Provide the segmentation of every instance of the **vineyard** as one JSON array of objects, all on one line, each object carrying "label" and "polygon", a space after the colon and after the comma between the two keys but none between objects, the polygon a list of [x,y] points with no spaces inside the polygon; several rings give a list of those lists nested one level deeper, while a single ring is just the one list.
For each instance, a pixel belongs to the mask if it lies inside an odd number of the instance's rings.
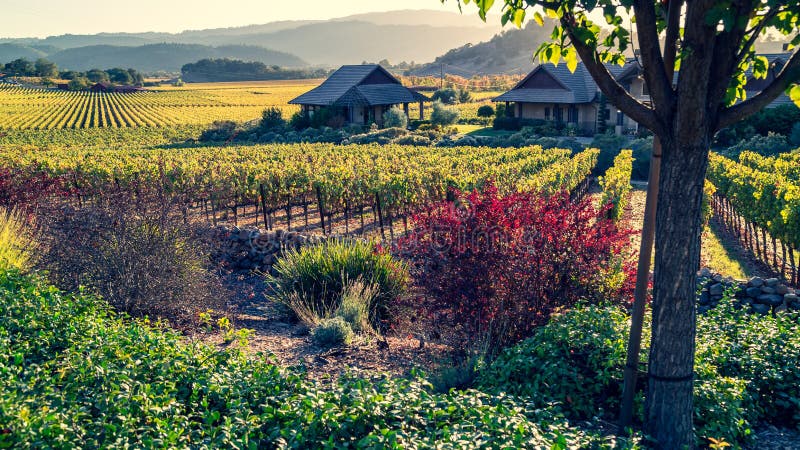
[{"label": "vineyard", "polygon": [[70,92],[29,88],[12,85],[0,84],[0,128],[45,130],[66,129],[148,127],[169,127],[179,125],[205,125],[217,120],[248,121],[259,117],[266,107],[279,107],[287,117],[294,113],[298,108],[287,104],[288,100],[315,86],[315,79],[303,83],[292,82],[234,83],[200,84],[189,87],[163,87],[158,90],[134,93],[124,93]]},{"label": "vineyard", "polygon": [[717,187],[714,205],[715,213],[726,230],[730,232],[763,263],[795,284],[800,281],[797,250],[800,246],[800,161],[800,153],[786,154],[771,158],[745,151],[737,162],[716,154],[711,154],[707,178]]},{"label": "vineyard", "polygon": [[392,234],[394,219],[407,216],[419,207],[445,198],[449,189],[472,190],[492,181],[504,192],[521,189],[553,192],[563,190],[573,191],[585,188],[585,180],[596,162],[598,151],[591,148],[572,157],[569,150],[543,150],[539,147],[515,148],[485,148],[463,147],[434,149],[426,147],[300,144],[293,145],[155,150],[7,150],[0,154],[0,167],[9,170],[18,185],[26,185],[29,179],[40,177],[57,180],[80,202],[96,200],[121,192],[135,197],[151,190],[184,204],[185,211],[213,223],[229,220],[236,224],[249,220],[259,221],[271,228],[278,212],[288,228],[318,226],[332,233],[332,222],[344,220],[344,232],[351,232],[351,222],[357,219],[360,231],[365,229],[364,209],[383,231],[385,225]]},{"label": "vineyard", "polygon": [[[244,82],[232,83],[194,83],[178,87],[168,86],[149,88],[146,92],[128,93],[107,93],[80,91],[71,92],[24,87],[0,83],[0,129],[43,130],[103,128],[107,129],[145,127],[171,127],[185,125],[206,125],[218,120],[229,120],[244,122],[259,118],[264,109],[274,107],[281,109],[286,119],[299,109],[294,105],[289,105],[288,101],[318,84],[320,80],[299,80],[295,81]],[[477,109],[484,105],[492,105],[491,99],[501,92],[488,91],[474,93],[474,101],[455,105],[462,120],[477,120]],[[416,103],[410,105],[410,117],[419,117],[419,107]]]}]

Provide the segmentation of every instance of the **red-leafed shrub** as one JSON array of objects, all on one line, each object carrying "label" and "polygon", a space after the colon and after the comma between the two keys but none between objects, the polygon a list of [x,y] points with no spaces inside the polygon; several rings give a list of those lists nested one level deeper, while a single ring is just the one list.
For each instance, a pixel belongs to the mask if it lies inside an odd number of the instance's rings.
[{"label": "red-leafed shrub", "polygon": [[490,351],[509,345],[530,335],[533,328],[545,323],[554,310],[575,305],[579,300],[598,301],[627,299],[633,290],[633,268],[623,251],[628,247],[630,232],[617,227],[604,210],[597,211],[589,198],[574,203],[564,194],[547,197],[534,193],[516,193],[500,197],[495,186],[489,186],[481,193],[455,194],[456,201],[435,204],[415,217],[415,231],[399,242],[399,252],[410,260],[417,281],[425,293],[423,298],[414,299],[413,316],[430,319],[433,327],[454,330],[457,336],[472,342],[479,338],[485,339]]}]

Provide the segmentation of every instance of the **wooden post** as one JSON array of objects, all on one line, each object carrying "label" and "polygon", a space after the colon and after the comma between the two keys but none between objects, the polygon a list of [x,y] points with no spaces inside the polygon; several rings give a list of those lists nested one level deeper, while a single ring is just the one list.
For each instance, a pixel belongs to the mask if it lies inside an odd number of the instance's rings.
[{"label": "wooden post", "polygon": [[403,103],[403,109],[405,114],[407,118],[410,118],[409,113],[409,104],[407,103]]},{"label": "wooden post", "polygon": [[381,238],[385,241],[384,223],[383,222],[382,209],[381,205],[380,196],[377,192],[375,195],[377,215],[381,232]]},{"label": "wooden post", "polygon": [[260,183],[259,185],[259,189],[261,201],[262,210],[264,225],[268,230],[272,229],[271,225],[271,221],[267,220],[269,219],[266,204],[266,197],[264,185]]},{"label": "wooden post", "polygon": [[419,107],[420,113],[419,118],[421,121],[424,120],[424,102],[422,101],[419,102]]},{"label": "wooden post", "polygon": [[327,234],[326,231],[325,225],[323,205],[321,192],[319,188],[320,187],[316,187],[316,192],[318,204],[318,208],[321,225],[323,233],[323,234]]},{"label": "wooden post", "polygon": [[291,207],[292,209],[291,196],[289,195],[287,196],[286,209],[287,229],[287,231],[291,230]]}]

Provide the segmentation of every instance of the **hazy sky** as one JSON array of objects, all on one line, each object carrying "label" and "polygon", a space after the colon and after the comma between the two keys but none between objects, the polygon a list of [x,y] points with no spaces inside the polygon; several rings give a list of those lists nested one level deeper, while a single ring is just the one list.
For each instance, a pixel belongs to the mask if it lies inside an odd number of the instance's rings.
[{"label": "hazy sky", "polygon": [[[443,5],[437,0],[168,0],[139,0],[132,2],[110,2],[102,0],[0,0],[0,37],[42,37],[67,33],[76,34],[91,34],[101,32],[182,31],[188,29],[199,29],[258,24],[281,20],[312,19],[324,19],[366,12],[406,9],[429,9],[449,11],[457,11],[456,0],[449,0]],[[474,14],[474,5],[470,5],[469,13]]]}]

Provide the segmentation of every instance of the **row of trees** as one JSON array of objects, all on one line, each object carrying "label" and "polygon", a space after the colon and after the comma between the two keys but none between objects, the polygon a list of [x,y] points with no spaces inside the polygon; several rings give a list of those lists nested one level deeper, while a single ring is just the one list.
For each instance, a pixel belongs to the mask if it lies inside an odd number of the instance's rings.
[{"label": "row of trees", "polygon": [[50,78],[58,78],[68,80],[74,80],[83,81],[84,84],[102,82],[108,82],[118,84],[130,84],[141,86],[144,82],[144,78],[142,74],[136,70],[131,68],[126,69],[117,67],[105,70],[97,69],[92,69],[86,72],[72,71],[59,71],[58,66],[53,62],[43,58],[38,59],[33,62],[23,58],[19,58],[4,65],[0,65],[0,71],[12,76],[20,76]]},{"label": "row of trees", "polygon": [[185,64],[181,69],[182,79],[191,82],[251,81],[262,80],[273,80],[319,78],[327,76],[330,72],[325,69],[288,69],[276,65],[268,66],[261,62],[248,62],[240,60],[222,58],[224,59],[203,59],[193,63]]}]

